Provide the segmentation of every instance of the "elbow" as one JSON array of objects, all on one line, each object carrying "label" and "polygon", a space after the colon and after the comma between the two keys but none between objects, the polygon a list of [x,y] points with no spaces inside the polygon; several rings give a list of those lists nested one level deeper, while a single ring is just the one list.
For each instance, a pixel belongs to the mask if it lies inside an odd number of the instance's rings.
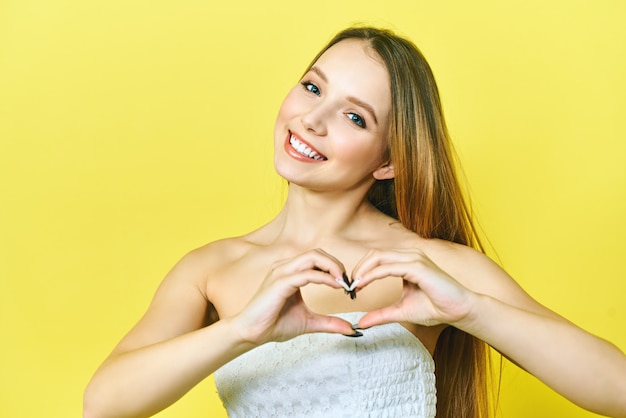
[{"label": "elbow", "polygon": [[98,385],[92,380],[85,389],[83,396],[83,403],[82,418],[112,418],[117,415],[112,414],[112,407],[106,401],[107,397],[106,394],[99,390]]},{"label": "elbow", "polygon": [[102,409],[98,407],[97,402],[97,397],[91,383],[90,383],[85,390],[83,397],[83,407],[82,418],[104,418],[104,414],[102,413]]},{"label": "elbow", "polygon": [[97,414],[97,412],[92,409],[86,404],[84,402],[83,406],[83,410],[82,417],[85,418],[97,418],[101,417]]},{"label": "elbow", "polygon": [[626,418],[626,370],[625,370],[617,374],[616,379],[611,379],[605,389],[605,393],[610,394],[604,401],[604,406],[601,408],[594,408],[597,410],[589,409],[593,412],[595,412],[604,416],[616,418]]},{"label": "elbow", "polygon": [[[616,395],[616,399],[618,403],[615,408],[614,415],[608,415],[610,416],[614,416],[618,418],[626,418],[626,363],[624,366],[618,374],[617,378],[617,382],[614,386],[618,388]],[[624,357],[624,364],[626,361],[626,357]]]},{"label": "elbow", "polygon": [[617,417],[624,418],[626,418],[626,389],[625,387],[620,398],[621,402],[619,406],[619,411]]},{"label": "elbow", "polygon": [[140,403],[136,402],[129,403],[123,400],[124,397],[119,387],[109,385],[99,381],[99,379],[95,378],[88,384],[83,394],[82,417],[85,418],[146,418],[158,412],[159,411],[151,411],[142,409]]}]

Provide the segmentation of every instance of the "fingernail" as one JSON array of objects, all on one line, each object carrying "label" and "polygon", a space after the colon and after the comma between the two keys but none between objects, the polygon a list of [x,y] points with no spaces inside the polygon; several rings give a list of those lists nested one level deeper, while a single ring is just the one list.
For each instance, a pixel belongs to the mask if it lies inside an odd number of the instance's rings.
[{"label": "fingernail", "polygon": [[346,284],[348,286],[350,286],[352,283],[345,272],[344,272],[342,276],[343,280]]},{"label": "fingernail", "polygon": [[351,291],[353,291],[361,280],[360,278],[356,278],[351,284],[348,290]]},{"label": "fingernail", "polygon": [[351,326],[354,331],[354,333],[352,334],[344,334],[345,336],[352,337],[359,337],[363,336],[362,329],[358,327],[358,325],[356,322],[355,324],[351,324]]},{"label": "fingernail", "polygon": [[343,279],[338,277],[334,279],[344,288],[346,293],[350,290],[349,285],[350,284],[345,283]]}]

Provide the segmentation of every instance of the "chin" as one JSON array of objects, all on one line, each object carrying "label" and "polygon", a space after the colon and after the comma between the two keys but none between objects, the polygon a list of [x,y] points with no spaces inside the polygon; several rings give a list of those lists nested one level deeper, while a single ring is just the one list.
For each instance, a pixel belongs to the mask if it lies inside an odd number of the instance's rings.
[{"label": "chin", "polygon": [[283,179],[288,182],[290,183],[294,183],[298,184],[298,175],[291,170],[288,169],[275,162],[274,167],[275,172]]}]

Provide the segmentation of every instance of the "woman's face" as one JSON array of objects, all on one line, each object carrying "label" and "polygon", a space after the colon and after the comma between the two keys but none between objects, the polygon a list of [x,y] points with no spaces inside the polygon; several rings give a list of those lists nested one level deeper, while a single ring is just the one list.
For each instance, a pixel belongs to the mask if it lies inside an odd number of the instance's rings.
[{"label": "woman's face", "polygon": [[275,126],[275,167],[278,173],[290,182],[319,191],[336,190],[349,190],[362,185],[366,190],[376,178],[385,178],[387,172],[385,156],[391,98],[388,73],[377,54],[361,40],[351,39],[339,42],[326,51],[297,85],[289,92],[280,109]]}]

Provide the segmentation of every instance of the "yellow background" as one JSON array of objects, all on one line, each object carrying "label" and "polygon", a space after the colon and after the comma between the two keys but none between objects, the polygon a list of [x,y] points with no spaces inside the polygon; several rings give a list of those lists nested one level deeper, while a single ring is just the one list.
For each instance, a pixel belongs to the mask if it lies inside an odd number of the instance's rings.
[{"label": "yellow background", "polygon": [[[94,369],[143,312],[162,277],[185,252],[214,239],[246,232],[273,217],[284,197],[284,189],[271,166],[273,121],[281,100],[315,52],[339,29],[357,21],[390,27],[412,38],[427,56],[438,79],[449,124],[471,188],[478,219],[500,262],[533,296],[580,325],[626,349],[626,261],[624,241],[626,234],[626,3],[619,0],[579,1],[340,1],[157,1],[1,0],[0,5],[0,416],[62,418],[80,415],[82,391]],[[500,409],[504,417],[591,417],[509,363],[504,368]],[[224,417],[210,378],[159,417]]]}]

